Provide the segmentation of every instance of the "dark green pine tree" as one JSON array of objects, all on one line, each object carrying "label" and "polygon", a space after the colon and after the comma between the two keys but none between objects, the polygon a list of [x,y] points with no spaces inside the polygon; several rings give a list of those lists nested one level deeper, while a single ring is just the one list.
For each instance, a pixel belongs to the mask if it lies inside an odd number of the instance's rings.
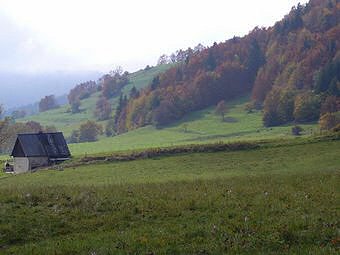
[{"label": "dark green pine tree", "polygon": [[208,53],[207,60],[206,58],[205,64],[206,70],[210,71],[214,71],[217,65],[215,58],[212,52],[212,49],[210,49]]},{"label": "dark green pine tree", "polygon": [[247,67],[249,74],[250,80],[253,82],[255,80],[257,73],[261,66],[263,66],[266,62],[265,56],[260,47],[257,41],[258,40],[253,40],[251,43],[249,50],[249,54],[247,63]]}]

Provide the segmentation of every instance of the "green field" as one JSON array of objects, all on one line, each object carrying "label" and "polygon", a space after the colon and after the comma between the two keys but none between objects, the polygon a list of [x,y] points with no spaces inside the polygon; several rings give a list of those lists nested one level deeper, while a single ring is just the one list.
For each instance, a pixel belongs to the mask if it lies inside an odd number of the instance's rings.
[{"label": "green field", "polygon": [[81,101],[81,112],[76,114],[69,113],[70,107],[69,105],[65,105],[58,108],[37,114],[38,115],[29,116],[23,119],[19,119],[18,121],[36,121],[45,126],[54,126],[60,131],[64,132],[65,136],[69,136],[73,130],[78,129],[81,123],[90,120],[94,119],[93,113],[95,108],[96,101],[101,93],[97,92],[90,97]]},{"label": "green field", "polygon": [[7,254],[227,254],[337,254],[339,242],[340,144],[340,140],[296,145],[290,144],[245,151],[188,154],[127,162],[98,164],[66,169],[62,171],[43,171],[32,174],[5,177],[0,179],[0,254]]},{"label": "green field", "polygon": [[[259,111],[249,114],[243,109],[249,99],[247,97],[233,101],[228,104],[229,111],[226,116],[223,123],[220,116],[215,115],[213,106],[204,110],[191,113],[181,120],[174,124],[160,129],[150,126],[137,129],[121,135],[109,138],[101,137],[99,141],[90,143],[72,144],[69,145],[73,155],[78,156],[87,154],[108,153],[115,151],[140,149],[154,147],[160,147],[187,144],[208,143],[220,141],[227,142],[241,140],[251,140],[281,138],[293,138],[291,131],[292,125],[290,125],[268,128],[263,127],[262,118],[262,113]],[[300,125],[303,127],[305,137],[319,131],[317,124]],[[186,130],[183,128],[186,124]]]},{"label": "green field", "polygon": [[[90,97],[81,101],[81,107],[80,105],[81,112],[73,115],[70,111],[70,106],[66,105],[62,106],[57,109],[51,110],[37,114],[38,115],[29,116],[23,119],[19,119],[18,121],[36,121],[40,123],[45,126],[54,126],[60,131],[64,132],[65,136],[69,136],[73,130],[78,129],[81,123],[90,120],[95,120],[94,113],[96,102],[99,96],[100,96],[100,92],[97,92]],[[154,76],[167,70],[171,65],[162,65],[160,66],[152,67],[151,69],[138,71],[129,75],[129,83],[123,89],[123,93],[127,95],[132,87],[134,86],[138,89],[143,88],[150,84]],[[111,100],[114,109],[118,101],[118,97],[116,97]],[[97,122],[101,124],[105,124],[105,122]]]}]

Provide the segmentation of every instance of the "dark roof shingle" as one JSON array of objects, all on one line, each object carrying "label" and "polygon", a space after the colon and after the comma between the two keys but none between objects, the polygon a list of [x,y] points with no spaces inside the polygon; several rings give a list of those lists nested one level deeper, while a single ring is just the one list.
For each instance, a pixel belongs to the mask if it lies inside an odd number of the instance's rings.
[{"label": "dark roof shingle", "polygon": [[20,150],[16,147],[21,146],[21,148],[24,153],[25,157],[38,157],[61,158],[67,158],[71,156],[67,144],[63,135],[60,131],[55,133],[46,133],[24,134],[18,134],[17,141],[13,149],[11,156],[21,156],[23,155],[18,155]]}]

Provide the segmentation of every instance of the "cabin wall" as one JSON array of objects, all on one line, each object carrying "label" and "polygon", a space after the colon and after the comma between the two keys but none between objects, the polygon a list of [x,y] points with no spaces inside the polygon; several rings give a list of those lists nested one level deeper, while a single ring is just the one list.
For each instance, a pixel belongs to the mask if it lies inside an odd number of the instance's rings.
[{"label": "cabin wall", "polygon": [[28,160],[29,158],[30,165],[30,169],[34,169],[35,168],[49,165],[48,158],[46,157],[29,157]]},{"label": "cabin wall", "polygon": [[17,173],[23,173],[29,171],[30,169],[29,159],[24,157],[15,157],[14,160],[14,172]]},{"label": "cabin wall", "polygon": [[32,169],[39,167],[46,166],[49,164],[48,159],[47,157],[15,157],[14,160],[14,172],[17,173],[22,173],[30,171]]}]

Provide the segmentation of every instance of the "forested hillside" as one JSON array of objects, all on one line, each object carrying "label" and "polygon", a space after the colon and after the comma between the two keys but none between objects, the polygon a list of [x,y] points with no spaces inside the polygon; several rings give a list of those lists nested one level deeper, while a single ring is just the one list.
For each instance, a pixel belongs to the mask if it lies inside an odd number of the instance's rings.
[{"label": "forested hillside", "polygon": [[340,54],[339,50],[340,26],[338,22],[340,15],[340,3],[335,0],[312,0],[307,4],[293,7],[290,13],[272,27],[268,28],[256,28],[243,38],[235,37],[222,43],[217,44],[198,52],[189,52],[185,60],[155,78],[149,86],[141,91],[138,96],[132,98],[118,106],[120,110],[117,114],[117,131],[120,133],[150,124],[160,126],[168,124],[183,117],[186,113],[217,104],[221,100],[230,100],[251,92],[253,101],[248,108],[259,108],[264,107],[264,125],[269,126],[278,125],[292,121],[301,122],[317,121],[323,104],[327,101],[329,107],[324,106],[325,110],[321,113],[331,113],[340,110],[339,98],[340,94]]}]

